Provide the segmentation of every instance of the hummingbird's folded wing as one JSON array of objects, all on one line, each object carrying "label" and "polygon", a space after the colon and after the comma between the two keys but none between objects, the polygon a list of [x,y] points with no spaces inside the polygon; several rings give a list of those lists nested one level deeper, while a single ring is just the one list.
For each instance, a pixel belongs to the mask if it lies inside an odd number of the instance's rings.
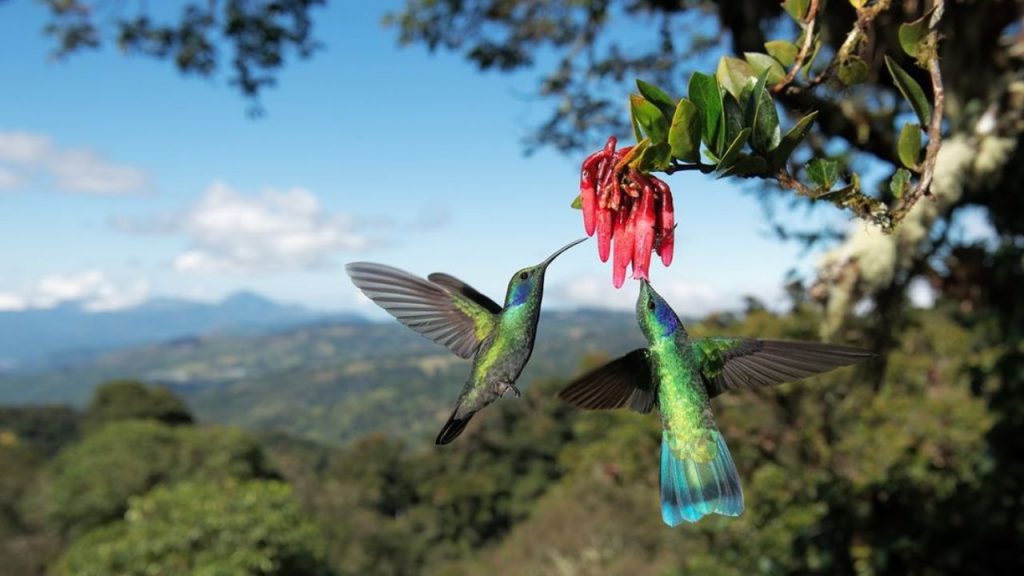
[{"label": "hummingbird's folded wing", "polygon": [[712,337],[692,340],[692,347],[700,370],[706,383],[708,396],[712,398],[727,391],[767,386],[793,381],[866,360],[874,355],[870,352],[854,347],[811,342],[764,340],[749,338]]},{"label": "hummingbird's folded wing", "polygon": [[357,262],[346,265],[346,270],[355,285],[369,298],[405,325],[436,342],[445,346],[460,357],[469,358],[475,354],[480,344],[493,330],[496,323],[496,315],[464,295],[444,288],[396,268],[375,263]]},{"label": "hummingbird's folded wing", "polygon": [[503,310],[502,306],[464,282],[448,274],[438,272],[429,274],[427,278],[429,281],[439,285],[447,289],[451,292],[461,294],[480,305],[493,314],[499,314]]},{"label": "hummingbird's folded wing", "polygon": [[628,353],[621,357],[585,374],[558,393],[559,398],[577,407],[588,409],[610,409],[628,407],[638,412],[649,413],[656,403],[656,390],[651,375],[649,352],[645,347]]}]

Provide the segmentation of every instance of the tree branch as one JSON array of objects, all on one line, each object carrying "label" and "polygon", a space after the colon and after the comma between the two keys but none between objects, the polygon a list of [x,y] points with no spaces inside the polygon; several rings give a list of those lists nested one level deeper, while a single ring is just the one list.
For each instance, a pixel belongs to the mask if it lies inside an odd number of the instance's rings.
[{"label": "tree branch", "polygon": [[810,53],[813,45],[814,31],[817,14],[819,7],[819,0],[811,0],[807,14],[804,21],[804,40],[800,50],[795,59],[791,68],[785,77],[771,88],[772,94],[777,94],[786,88],[796,77]]}]

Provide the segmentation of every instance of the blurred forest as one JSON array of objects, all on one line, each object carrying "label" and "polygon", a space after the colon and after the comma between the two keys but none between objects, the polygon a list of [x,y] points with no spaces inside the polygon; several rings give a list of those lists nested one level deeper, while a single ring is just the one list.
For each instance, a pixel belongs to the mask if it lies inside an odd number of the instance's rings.
[{"label": "blurred forest", "polygon": [[[657,504],[658,420],[628,413],[579,413],[555,401],[554,394],[573,374],[606,358],[596,353],[580,366],[564,366],[564,377],[533,381],[520,401],[500,401],[456,443],[444,451],[379,434],[331,447],[292,437],[196,423],[187,406],[167,391],[134,382],[114,382],[98,390],[86,410],[29,406],[0,411],[0,574],[476,574],[938,574],[984,575],[1024,571],[1024,259],[1024,147],[1024,34],[1020,1],[947,0],[941,26],[940,58],[946,83],[946,123],[931,199],[921,202],[895,233],[885,236],[860,223],[840,229],[809,229],[778,189],[752,186],[780,238],[830,248],[814,278],[794,279],[789,311],[775,314],[752,300],[743,314],[708,317],[690,333],[837,341],[872,348],[879,361],[769,390],[722,396],[714,407],[744,483],[747,511],[738,519],[714,517],[672,530],[661,524]],[[682,83],[710,55],[755,50],[790,23],[777,3],[724,0],[553,2],[411,0],[390,19],[404,41],[459,52],[483,68],[510,70],[537,65],[539,50],[565,58],[545,75],[538,92],[554,102],[552,120],[538,129],[536,144],[579,151],[621,127],[627,116],[614,91],[647,74],[664,86]],[[873,70],[864,84],[851,88],[828,84],[779,99],[787,113],[820,110],[807,146],[883,172],[898,164],[894,119],[910,113],[886,75],[877,72],[883,53],[898,54],[896,27],[927,12],[930,1],[896,0],[880,17],[862,54]],[[820,24],[824,50],[836,50],[857,20],[849,2],[831,1]],[[607,23],[623,19],[656,30],[649,52],[632,53]],[[928,309],[911,306],[908,287],[925,283],[936,297]],[[965,233],[965,213],[979,217],[992,230],[979,236]],[[706,37],[683,34],[683,30],[708,30]]]}]

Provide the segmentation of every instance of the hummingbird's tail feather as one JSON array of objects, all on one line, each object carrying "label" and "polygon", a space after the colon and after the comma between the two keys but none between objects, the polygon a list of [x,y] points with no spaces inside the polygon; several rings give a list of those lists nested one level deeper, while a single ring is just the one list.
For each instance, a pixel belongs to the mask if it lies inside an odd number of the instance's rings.
[{"label": "hummingbird's tail feather", "polygon": [[464,430],[474,413],[467,414],[461,417],[458,416],[459,410],[457,406],[456,408],[438,435],[435,441],[435,445],[444,445],[449,443],[456,439]]},{"label": "hummingbird's tail feather", "polygon": [[663,431],[660,481],[661,503],[663,521],[670,526],[675,526],[684,521],[695,522],[704,516],[712,513],[730,516],[739,516],[744,509],[742,492],[738,475],[733,460],[721,434],[715,429],[717,448],[716,456],[708,462],[699,462],[677,458],[669,447],[669,431]]}]

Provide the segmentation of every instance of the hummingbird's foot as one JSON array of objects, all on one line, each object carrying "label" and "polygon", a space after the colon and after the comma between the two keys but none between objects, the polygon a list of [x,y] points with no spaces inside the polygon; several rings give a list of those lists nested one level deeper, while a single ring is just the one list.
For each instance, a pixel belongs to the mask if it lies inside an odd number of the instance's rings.
[{"label": "hummingbird's foot", "polygon": [[509,384],[509,387],[513,390],[514,394],[517,399],[521,397],[521,393],[519,389],[514,385],[516,384]]}]

